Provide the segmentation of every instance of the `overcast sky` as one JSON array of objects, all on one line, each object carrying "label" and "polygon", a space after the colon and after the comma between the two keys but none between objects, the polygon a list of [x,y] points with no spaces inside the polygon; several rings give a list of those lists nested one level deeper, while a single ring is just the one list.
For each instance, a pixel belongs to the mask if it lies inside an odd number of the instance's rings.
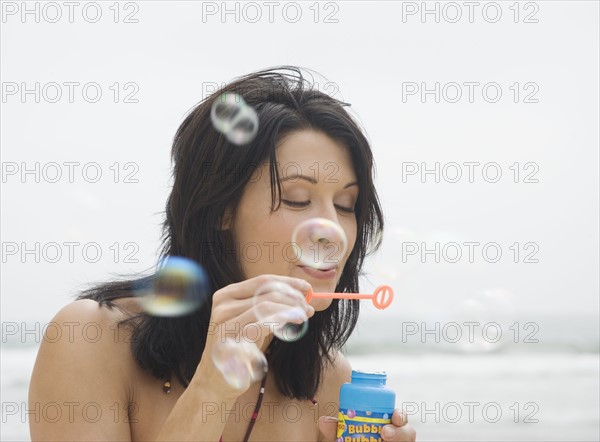
[{"label": "overcast sky", "polygon": [[[598,2],[545,2],[481,4],[470,11],[465,3],[428,3],[433,12],[422,16],[421,2],[236,3],[227,4],[232,12],[223,15],[222,2],[152,2],[83,4],[71,10],[63,4],[30,3],[31,12],[23,15],[22,2],[3,2],[1,41],[2,266],[1,285],[2,321],[47,321],[86,283],[110,278],[110,272],[127,273],[144,270],[155,263],[163,209],[169,191],[170,151],[173,134],[190,108],[216,87],[246,73],[285,63],[309,68],[325,76],[318,88],[350,103],[372,144],[377,166],[376,181],[388,227],[379,264],[366,266],[371,275],[361,286],[366,292],[385,282],[395,287],[397,299],[385,314],[399,317],[410,312],[436,315],[469,296],[491,289],[504,289],[515,308],[525,315],[598,315],[598,40]],[[440,243],[440,263],[433,254],[421,256],[423,246],[431,248]],[[382,314],[367,307],[367,315]]]}]

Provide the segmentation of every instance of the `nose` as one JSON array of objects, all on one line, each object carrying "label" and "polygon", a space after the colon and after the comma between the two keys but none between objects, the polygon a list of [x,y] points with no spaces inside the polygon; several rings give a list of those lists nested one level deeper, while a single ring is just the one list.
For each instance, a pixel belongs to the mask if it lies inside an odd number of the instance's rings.
[{"label": "nose", "polygon": [[318,217],[319,223],[313,230],[311,236],[312,241],[321,245],[327,245],[330,243],[336,243],[341,240],[340,236],[345,234],[338,221],[337,217],[325,216],[319,213]]},{"label": "nose", "polygon": [[317,212],[316,216],[327,220],[332,222],[341,227],[339,220],[339,216],[338,212],[333,203],[326,204]]},{"label": "nose", "polygon": [[321,220],[318,227],[314,228],[311,233],[311,242],[318,244],[319,248],[324,250],[324,254],[329,257],[329,261],[337,261],[341,260],[346,250],[348,241],[345,230],[342,227],[337,210],[333,204],[331,204],[313,214]]},{"label": "nose", "polygon": [[336,241],[334,240],[336,239],[331,237],[334,236],[322,231],[317,231],[319,232],[315,232],[311,238],[312,243],[318,243],[322,245],[326,245],[330,243],[331,242]]}]

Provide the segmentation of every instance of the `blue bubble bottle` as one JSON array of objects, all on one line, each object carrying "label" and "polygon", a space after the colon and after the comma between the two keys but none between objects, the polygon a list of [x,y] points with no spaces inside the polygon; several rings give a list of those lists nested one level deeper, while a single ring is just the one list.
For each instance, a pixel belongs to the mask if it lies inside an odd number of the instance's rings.
[{"label": "blue bubble bottle", "polygon": [[340,407],[338,418],[337,442],[375,442],[384,441],[379,434],[384,425],[391,423],[392,414],[395,407],[395,392],[385,386],[387,378],[385,372],[367,372],[352,370],[351,382],[343,384],[340,390]]}]

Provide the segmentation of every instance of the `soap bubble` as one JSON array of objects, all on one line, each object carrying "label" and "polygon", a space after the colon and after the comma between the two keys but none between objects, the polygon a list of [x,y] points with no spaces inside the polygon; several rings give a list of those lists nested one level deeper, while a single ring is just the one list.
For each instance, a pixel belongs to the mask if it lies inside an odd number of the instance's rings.
[{"label": "soap bubble", "polygon": [[246,104],[242,96],[236,93],[224,93],[215,100],[211,108],[211,120],[216,130],[224,134],[230,142],[237,145],[241,145],[249,143],[255,136],[258,130],[258,117],[254,109]]},{"label": "soap bubble", "polygon": [[243,339],[237,340],[230,338],[215,343],[212,352],[212,358],[215,365],[222,374],[227,383],[233,387],[240,389],[247,389],[254,381],[262,379],[268,369],[268,364],[265,356],[256,345]]},{"label": "soap bubble", "polygon": [[223,133],[229,131],[232,127],[232,123],[234,119],[239,113],[246,103],[240,94],[235,93],[223,93],[213,103],[211,109],[211,119],[216,129]]},{"label": "soap bubble", "polygon": [[209,286],[207,274],[201,266],[191,259],[175,256],[171,256],[161,261],[162,266],[148,282],[136,289],[136,298],[138,302],[147,313],[156,316],[165,316],[169,317],[186,315],[200,307],[209,298]]},{"label": "soap bubble", "polygon": [[242,111],[241,115],[239,115],[231,130],[225,134],[228,140],[232,143],[238,145],[248,144],[255,136],[258,130],[258,117],[252,107],[246,106]]},{"label": "soap bubble", "polygon": [[322,270],[338,266],[340,261],[343,261],[346,250],[348,245],[346,235],[341,226],[333,221],[323,218],[311,218],[301,223],[294,229],[291,241],[298,249],[299,261],[302,265],[313,268]]},{"label": "soap bubble", "polygon": [[[457,303],[450,311],[451,320],[459,324],[472,323],[469,327],[463,326],[461,339],[457,342],[460,349],[466,352],[490,352],[499,350],[511,340],[512,334],[509,327],[513,325],[515,318],[515,308],[512,295],[509,291],[502,289],[486,289],[464,299]],[[473,328],[472,334],[469,328]]]},{"label": "soap bubble", "polygon": [[[299,324],[298,323],[286,322],[286,318],[285,314],[278,320],[284,323],[282,327],[274,326],[274,335],[279,339],[288,342],[292,342],[296,341],[300,339],[305,335],[308,330],[308,320],[304,321]],[[301,314],[304,311],[299,309],[297,314],[293,309],[289,311],[291,321],[295,318],[302,318]]]},{"label": "soap bubble", "polygon": [[403,282],[414,275],[419,263],[420,257],[418,253],[414,254],[415,250],[417,250],[421,247],[419,237],[414,231],[400,227],[387,229],[382,239],[382,244],[377,253],[367,258],[367,267],[370,273],[372,272],[376,279],[392,283]]},{"label": "soap bubble", "polygon": [[[305,298],[302,293],[286,283],[278,281],[271,281],[259,287],[254,294],[253,299],[254,312],[257,320],[272,328],[274,335],[279,339],[288,342],[293,342],[302,338],[306,333],[308,329],[308,322],[304,306],[306,303]],[[266,300],[266,296],[273,293],[286,296],[289,303],[287,308],[281,310],[281,306]]]}]

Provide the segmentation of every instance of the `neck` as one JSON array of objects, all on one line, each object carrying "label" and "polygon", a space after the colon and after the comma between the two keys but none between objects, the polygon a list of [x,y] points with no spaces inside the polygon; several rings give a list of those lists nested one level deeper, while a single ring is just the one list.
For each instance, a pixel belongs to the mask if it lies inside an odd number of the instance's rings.
[{"label": "neck", "polygon": [[265,354],[274,337],[272,333],[270,333],[263,341],[260,347],[261,352],[264,354]]}]

